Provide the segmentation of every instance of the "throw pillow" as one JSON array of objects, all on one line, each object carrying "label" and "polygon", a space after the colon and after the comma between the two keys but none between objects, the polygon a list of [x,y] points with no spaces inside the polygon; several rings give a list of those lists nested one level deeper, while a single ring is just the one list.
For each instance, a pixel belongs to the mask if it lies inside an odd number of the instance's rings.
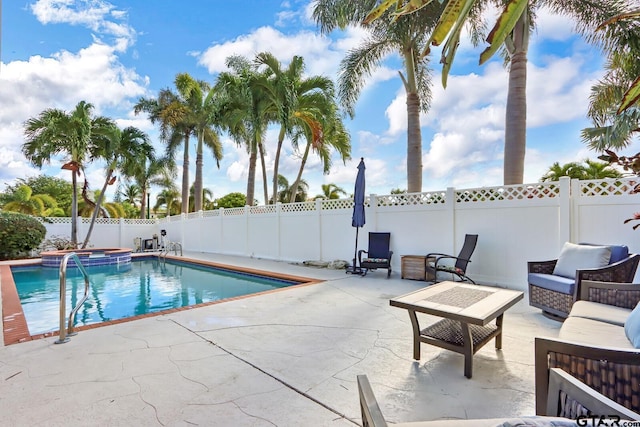
[{"label": "throw pillow", "polygon": [[625,322],[624,328],[626,336],[635,348],[640,348],[640,302],[629,315]]},{"label": "throw pillow", "polygon": [[553,274],[569,278],[575,278],[576,270],[595,268],[600,268],[608,265],[611,255],[611,248],[608,246],[602,246],[580,245],[566,242],[562,249],[553,272]]}]

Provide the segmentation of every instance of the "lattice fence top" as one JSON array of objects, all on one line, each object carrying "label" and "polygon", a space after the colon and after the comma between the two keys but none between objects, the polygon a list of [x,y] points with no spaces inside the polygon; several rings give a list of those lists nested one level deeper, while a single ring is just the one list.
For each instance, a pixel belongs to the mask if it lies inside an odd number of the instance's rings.
[{"label": "lattice fence top", "polygon": [[224,216],[237,216],[244,215],[245,209],[244,207],[237,207],[239,208],[234,208],[224,209]]},{"label": "lattice fence top", "polygon": [[48,217],[44,218],[38,217],[34,217],[38,220],[44,223],[53,224],[71,224],[71,218],[69,217]]},{"label": "lattice fence top", "polygon": [[440,192],[431,192],[427,193],[407,193],[377,196],[377,206],[413,206],[418,205],[441,204],[445,203],[446,199],[446,193]]},{"label": "lattice fence top", "polygon": [[582,197],[605,196],[634,195],[633,190],[639,183],[638,178],[620,178],[619,179],[615,179],[580,181],[579,184],[579,195]]},{"label": "lattice fence top", "polygon": [[315,211],[315,202],[299,202],[297,203],[290,203],[281,205],[281,212],[288,212],[286,213],[295,212],[300,212]]},{"label": "lattice fence top", "polygon": [[276,213],[277,209],[277,205],[260,205],[258,206],[250,206],[249,209],[249,213],[252,214],[259,214]]},{"label": "lattice fence top", "polygon": [[158,221],[155,219],[131,219],[127,218],[129,219],[124,219],[124,223],[126,224],[147,225],[156,224]]},{"label": "lattice fence top", "polygon": [[353,199],[325,199],[321,201],[321,210],[325,210],[352,209],[354,205]]},{"label": "lattice fence top", "polygon": [[[116,225],[120,223],[120,219],[118,218],[96,218],[95,223],[98,224],[109,224]],[[85,224],[90,224],[91,222],[91,218],[83,217],[82,219],[82,223]]]},{"label": "lattice fence top", "polygon": [[531,199],[542,199],[558,197],[560,189],[558,183],[543,183],[532,185],[517,185],[480,188],[464,190],[456,190],[456,203],[501,201]]},{"label": "lattice fence top", "polygon": [[220,210],[216,209],[216,210],[203,211],[202,214],[203,217],[215,217],[220,216]]}]

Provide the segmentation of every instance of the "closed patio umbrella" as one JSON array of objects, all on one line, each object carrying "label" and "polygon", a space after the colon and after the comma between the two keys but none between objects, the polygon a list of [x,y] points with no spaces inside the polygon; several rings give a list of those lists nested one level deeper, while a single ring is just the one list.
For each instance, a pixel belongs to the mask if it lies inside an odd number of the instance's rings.
[{"label": "closed patio umbrella", "polygon": [[347,273],[356,274],[362,274],[362,270],[358,267],[356,265],[359,228],[364,226],[366,221],[365,216],[364,202],[365,194],[365,165],[362,157],[357,169],[358,169],[354,190],[354,208],[352,216],[352,226],[356,228],[356,235],[354,255],[352,266],[347,269]]}]

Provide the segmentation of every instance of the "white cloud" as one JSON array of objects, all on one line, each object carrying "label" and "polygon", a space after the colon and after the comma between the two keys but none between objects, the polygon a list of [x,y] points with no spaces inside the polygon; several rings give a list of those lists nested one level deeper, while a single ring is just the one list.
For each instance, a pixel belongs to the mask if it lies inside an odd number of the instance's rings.
[{"label": "white cloud", "polygon": [[126,20],[128,14],[124,11],[118,10],[109,2],[98,0],[39,0],[30,6],[33,13],[42,24],[67,24],[84,26],[97,33],[113,36],[123,44],[118,48],[123,49],[132,44],[135,38],[135,30],[124,22],[113,22]]}]

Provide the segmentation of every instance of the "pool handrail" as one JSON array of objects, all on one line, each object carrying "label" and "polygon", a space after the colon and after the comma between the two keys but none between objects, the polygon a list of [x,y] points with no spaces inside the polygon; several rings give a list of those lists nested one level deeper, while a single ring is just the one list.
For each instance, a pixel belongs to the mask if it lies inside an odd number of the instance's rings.
[{"label": "pool handrail", "polygon": [[[64,255],[60,263],[60,271],[59,275],[60,279],[60,324],[59,339],[55,341],[55,344],[61,344],[69,341],[69,337],[77,334],[74,330],[74,324],[75,316],[77,312],[87,299],[89,292],[89,287],[90,283],[89,276],[85,268],[82,264],[78,256],[75,252],[71,252]],[[68,261],[72,257],[74,261],[82,274],[84,278],[85,286],[84,296],[76,306],[70,312],[68,323],[68,327],[65,327],[66,295],[66,273]]]}]

